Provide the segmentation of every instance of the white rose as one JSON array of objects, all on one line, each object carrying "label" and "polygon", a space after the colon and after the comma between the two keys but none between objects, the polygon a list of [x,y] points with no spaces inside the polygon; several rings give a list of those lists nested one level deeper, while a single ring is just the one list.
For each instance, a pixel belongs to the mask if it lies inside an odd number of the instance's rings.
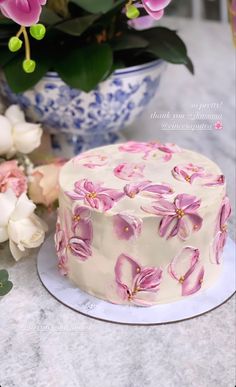
[{"label": "white rose", "polygon": [[0,128],[1,134],[0,155],[5,154],[9,157],[11,157],[17,152],[26,154],[30,153],[35,149],[39,147],[41,142],[42,132],[40,125],[36,124],[26,123],[24,114],[17,105],[11,105],[6,111],[4,116],[0,115]]},{"label": "white rose", "polygon": [[9,244],[12,255],[17,261],[28,253],[28,250],[39,246],[43,243],[45,236],[45,232],[47,228],[46,224],[37,216],[33,213],[36,207],[31,200],[29,200],[26,194],[23,194],[17,199],[13,191],[9,190],[0,194],[0,210],[1,214],[0,225],[0,243],[9,239]]}]

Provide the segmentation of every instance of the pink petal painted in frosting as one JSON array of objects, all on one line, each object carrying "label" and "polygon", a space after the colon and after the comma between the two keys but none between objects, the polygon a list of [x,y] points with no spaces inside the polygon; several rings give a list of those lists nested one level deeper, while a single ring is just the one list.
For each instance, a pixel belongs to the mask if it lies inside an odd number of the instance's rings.
[{"label": "pink petal painted in frosting", "polygon": [[116,214],[113,218],[113,223],[115,232],[118,238],[121,239],[128,240],[134,238],[138,238],[141,233],[142,229],[142,220],[137,217],[136,216],[124,213]]},{"label": "pink petal painted in frosting", "polygon": [[69,244],[68,245],[72,254],[80,259],[80,260],[85,261],[91,256],[92,256],[92,252],[91,247],[89,241],[83,240],[77,237],[73,237],[69,240]]},{"label": "pink petal painted in frosting", "polygon": [[134,181],[138,179],[140,179],[144,177],[143,172],[145,168],[145,164],[140,163],[134,164],[136,163],[129,163],[125,162],[123,163],[118,165],[114,170],[114,172],[115,176],[119,178],[119,179],[126,180]]}]

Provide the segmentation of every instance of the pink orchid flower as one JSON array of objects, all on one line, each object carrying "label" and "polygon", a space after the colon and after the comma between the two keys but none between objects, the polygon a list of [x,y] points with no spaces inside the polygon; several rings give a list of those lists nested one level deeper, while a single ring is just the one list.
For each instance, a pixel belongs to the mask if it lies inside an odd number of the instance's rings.
[{"label": "pink orchid flower", "polygon": [[142,220],[137,217],[136,216],[124,213],[116,214],[113,218],[113,224],[115,232],[118,238],[122,240],[129,240],[133,238],[138,238],[141,233],[142,229]]},{"label": "pink orchid flower", "polygon": [[172,278],[176,280],[181,284],[182,288],[182,296],[187,296],[195,293],[201,288],[204,276],[204,268],[199,260],[200,256],[199,250],[192,247],[184,247],[179,254],[175,257],[173,259],[168,267],[168,271]]},{"label": "pink orchid flower", "polygon": [[47,0],[0,0],[0,10],[6,17],[11,19],[17,23],[24,26],[30,26],[38,23],[40,15],[42,10],[42,6],[45,5]]},{"label": "pink orchid flower", "polygon": [[145,166],[145,164],[139,163],[130,163],[124,162],[116,167],[114,170],[114,175],[120,179],[127,180],[136,180],[144,177],[143,173]]},{"label": "pink orchid flower", "polygon": [[190,163],[189,164],[176,166],[173,168],[172,173],[173,177],[177,179],[178,180],[187,182],[191,184],[193,184],[194,180],[198,178],[204,177],[206,176],[206,172],[204,168],[200,166]]},{"label": "pink orchid flower", "polygon": [[164,8],[166,8],[169,4],[171,0],[142,0],[142,3],[144,8],[149,15],[153,18],[157,20],[159,20],[163,17],[164,13]]},{"label": "pink orchid flower", "polygon": [[128,23],[131,27],[137,30],[140,30],[149,29],[154,26],[155,21],[151,16],[147,15],[145,16],[139,17],[135,19],[129,20]]},{"label": "pink orchid flower", "polygon": [[76,206],[73,210],[72,217],[72,230],[75,235],[76,232],[76,235],[83,239],[87,239],[91,240],[93,237],[93,229],[91,219],[91,212],[88,207],[80,206]]},{"label": "pink orchid flower", "polygon": [[115,203],[119,200],[124,196],[124,192],[118,192],[117,190],[104,187],[99,183],[92,182],[86,179],[78,180],[74,185],[74,192],[65,192],[69,197],[74,200],[83,200],[84,204],[89,206],[92,208],[104,211],[107,211],[113,207]]},{"label": "pink orchid flower", "polygon": [[115,276],[119,294],[123,300],[131,302],[138,305],[147,306],[151,305],[153,302],[153,293],[157,293],[160,287],[163,272],[161,268],[149,267],[141,267],[134,259],[129,256],[125,254],[121,254],[118,258],[115,267]]},{"label": "pink orchid flower", "polygon": [[124,188],[124,192],[128,197],[133,198],[138,194],[143,193],[141,192],[146,193],[152,196],[152,197],[161,198],[165,196],[165,195],[169,195],[173,193],[174,191],[172,187],[170,185],[166,184],[154,184],[149,181],[143,181],[145,182],[127,184]]},{"label": "pink orchid flower", "polygon": [[68,245],[72,254],[77,257],[82,261],[86,261],[88,258],[92,256],[92,252],[90,242],[90,240],[84,240],[76,236],[74,236],[69,240],[69,244]]},{"label": "pink orchid flower", "polygon": [[55,245],[58,258],[59,258],[58,267],[62,275],[67,275],[68,273],[67,261],[68,261],[66,252],[66,248],[67,246],[65,234],[63,230],[61,228],[60,223],[58,220],[56,226],[56,231],[54,239],[55,239]]},{"label": "pink orchid flower", "polygon": [[213,262],[217,264],[220,264],[223,251],[227,238],[228,234],[227,229],[227,222],[231,214],[231,207],[230,202],[228,197],[226,196],[223,200],[219,215],[218,216],[216,229],[216,233],[213,244],[213,249],[214,255]]},{"label": "pink orchid flower", "polygon": [[73,161],[75,164],[80,163],[78,164],[82,163],[83,166],[88,168],[93,169],[97,167],[101,167],[107,165],[108,163],[108,157],[104,155],[94,154],[87,155],[85,154],[86,155],[77,156],[77,157],[73,159]]},{"label": "pink orchid flower", "polygon": [[[119,148],[120,151],[122,151],[130,153],[144,153],[143,158],[144,160],[148,159],[150,153],[160,150],[160,151],[165,153],[166,154],[162,157],[164,161],[168,161],[173,157],[171,156],[175,153],[181,152],[181,149],[176,145],[171,143],[163,144],[162,144],[157,141],[152,141],[147,143],[143,142],[139,142],[131,141],[124,144],[122,144]],[[154,152],[153,156],[154,158],[156,155]]]},{"label": "pink orchid flower", "polygon": [[211,179],[206,183],[202,185],[210,187],[218,186],[220,185],[220,186],[225,184],[225,176],[223,175],[219,175]]},{"label": "pink orchid flower", "polygon": [[[167,239],[178,235],[181,239],[186,240],[190,235],[192,231],[198,231],[202,226],[203,220],[197,212],[197,209],[200,207],[201,201],[194,196],[187,194],[178,194],[172,203],[164,199],[152,203],[151,207],[141,207],[144,211],[163,217],[160,222],[159,227],[159,236],[164,237],[167,233]],[[172,229],[169,231],[170,227]]]}]

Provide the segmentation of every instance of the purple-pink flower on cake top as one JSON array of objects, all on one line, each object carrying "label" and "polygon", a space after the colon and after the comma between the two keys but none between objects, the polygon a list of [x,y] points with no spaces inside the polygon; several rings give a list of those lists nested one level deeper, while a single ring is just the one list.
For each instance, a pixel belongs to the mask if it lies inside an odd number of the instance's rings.
[{"label": "purple-pink flower on cake top", "polygon": [[199,250],[192,247],[184,247],[181,251],[177,256],[173,258],[173,259],[168,267],[168,271],[172,278],[178,281],[182,288],[182,296],[187,296],[195,293],[201,288],[204,276],[204,268],[201,263],[199,259],[200,258],[200,254]]},{"label": "purple-pink flower on cake top", "polygon": [[173,157],[171,156],[175,153],[181,152],[181,149],[176,145],[171,143],[163,144],[160,143],[156,141],[147,142],[139,142],[131,141],[124,144],[122,144],[119,148],[120,151],[122,151],[130,153],[143,153],[143,159],[146,160],[150,155],[151,152],[153,158],[157,156],[157,152],[158,150],[165,153],[166,154],[162,157],[164,161],[168,161]]},{"label": "purple-pink flower on cake top", "polygon": [[65,193],[73,200],[81,200],[84,204],[96,209],[103,211],[107,211],[113,207],[115,203],[123,197],[125,194],[114,189],[103,187],[101,183],[96,182],[92,182],[86,179],[78,180],[74,185],[74,191]]},{"label": "purple-pink flower on cake top", "polygon": [[164,13],[164,9],[168,6],[171,1],[172,0],[142,0],[142,3],[144,8],[149,15],[156,20],[160,20],[163,17]]},{"label": "purple-pink flower on cake top", "polygon": [[121,254],[118,258],[115,267],[115,276],[116,282],[118,289],[119,294],[122,299],[133,303],[138,305],[147,306],[152,305],[155,297],[155,293],[159,290],[163,272],[161,268],[153,267],[142,267],[131,257],[125,254]]},{"label": "purple-pink flower on cake top", "polygon": [[56,226],[56,230],[54,240],[55,238],[55,244],[57,255],[59,259],[58,267],[62,275],[66,275],[68,274],[67,261],[66,247],[67,247],[66,237],[64,232],[61,227],[60,224],[59,220],[58,219]]},{"label": "purple-pink flower on cake top", "polygon": [[213,262],[219,264],[220,264],[223,251],[227,238],[228,233],[227,230],[227,222],[231,214],[231,207],[230,202],[228,197],[226,196],[223,200],[221,209],[217,220],[216,233],[213,244],[213,251],[214,255]]},{"label": "purple-pink flower on cake top", "polygon": [[108,161],[108,157],[104,155],[94,154],[87,154],[89,155],[83,154],[85,155],[80,155],[73,159],[73,161],[76,165],[77,163],[80,164],[80,162],[83,166],[88,168],[93,169],[97,167],[101,167],[107,165]]},{"label": "purple-pink flower on cake top", "polygon": [[198,231],[202,226],[203,219],[201,217],[197,212],[201,204],[201,200],[197,199],[195,196],[187,194],[180,194],[175,197],[173,204],[165,199],[161,199],[158,201],[154,202],[149,206],[142,207],[143,210],[149,213],[154,214],[158,216],[162,216],[159,226],[159,233],[161,237],[167,236],[167,239],[173,237],[178,236],[185,241],[190,235],[192,231]]},{"label": "purple-pink flower on cake top", "polygon": [[174,190],[173,189],[170,185],[166,184],[153,184],[152,182],[148,181],[143,181],[145,182],[127,184],[124,188],[124,192],[128,197],[133,198],[138,194],[143,193],[147,195],[149,195],[156,198],[161,198],[166,196],[167,195],[173,194]]},{"label": "purple-pink flower on cake top", "polygon": [[24,26],[29,26],[33,25],[37,23],[39,19],[43,5],[45,5],[47,0],[0,0],[0,10],[3,14],[5,16],[11,19],[17,23]]},{"label": "purple-pink flower on cake top", "polygon": [[143,172],[145,168],[145,164],[141,163],[131,163],[126,162],[119,164],[114,170],[114,172],[115,176],[123,180],[133,180],[142,179],[144,176]]},{"label": "purple-pink flower on cake top", "polygon": [[114,229],[116,234],[119,239],[129,240],[133,238],[138,238],[141,233],[142,229],[142,220],[137,217],[133,215],[124,213],[119,213],[121,214],[116,214],[113,218],[113,223]]},{"label": "purple-pink flower on cake top", "polygon": [[199,178],[204,177],[206,176],[206,172],[204,168],[200,166],[190,163],[188,164],[182,165],[178,165],[173,168],[172,173],[173,177],[181,181],[185,181],[191,184],[193,183],[195,179]]}]

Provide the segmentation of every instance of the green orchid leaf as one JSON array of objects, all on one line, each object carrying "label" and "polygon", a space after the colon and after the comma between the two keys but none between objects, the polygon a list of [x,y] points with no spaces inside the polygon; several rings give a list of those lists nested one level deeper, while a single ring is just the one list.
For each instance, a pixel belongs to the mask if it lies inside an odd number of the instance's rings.
[{"label": "green orchid leaf", "polygon": [[86,92],[90,91],[96,87],[98,83],[104,79],[108,75],[113,63],[113,57],[111,47],[107,44],[92,44],[87,46],[77,48],[67,53],[64,57],[59,59],[55,66],[57,71],[62,79],[69,85],[74,88],[80,89]]},{"label": "green orchid leaf", "polygon": [[37,55],[33,56],[33,58],[36,62],[36,68],[34,72],[29,74],[23,70],[23,65],[24,57],[20,55],[17,56],[12,60],[6,64],[3,68],[8,84],[13,92],[20,93],[31,88],[40,81],[40,79],[44,76],[51,66],[51,58],[50,58],[43,54],[38,53]]},{"label": "green orchid leaf", "polygon": [[40,16],[40,21],[42,24],[49,25],[53,25],[62,21],[64,20],[53,11],[50,9],[46,7],[43,7],[42,12]]},{"label": "green orchid leaf", "polygon": [[115,2],[112,0],[72,0],[70,1],[82,8],[88,12],[93,13],[105,13],[112,9],[112,8],[117,6],[118,4],[125,3],[125,1],[124,0],[120,1],[120,0]]},{"label": "green orchid leaf", "polygon": [[70,35],[77,36],[79,36],[89,28],[100,16],[101,15],[87,15],[89,16],[80,17],[65,21],[56,25],[55,28],[61,31]]},{"label": "green orchid leaf", "polygon": [[12,53],[8,48],[9,47],[0,47],[0,67],[3,67],[16,56],[16,53]]},{"label": "green orchid leaf", "polygon": [[135,34],[136,33],[127,33],[117,39],[112,43],[112,47],[114,51],[118,51],[136,48],[144,48],[148,46],[150,44],[149,43],[145,38]]},{"label": "green orchid leaf", "polygon": [[185,45],[178,35],[177,35],[175,31],[168,29],[164,27],[156,27],[158,28],[153,28],[149,30],[141,32],[141,36],[145,36],[145,39],[149,40],[149,45],[147,51],[153,54],[157,57],[165,60],[168,62],[176,64],[188,64],[187,50]]}]

